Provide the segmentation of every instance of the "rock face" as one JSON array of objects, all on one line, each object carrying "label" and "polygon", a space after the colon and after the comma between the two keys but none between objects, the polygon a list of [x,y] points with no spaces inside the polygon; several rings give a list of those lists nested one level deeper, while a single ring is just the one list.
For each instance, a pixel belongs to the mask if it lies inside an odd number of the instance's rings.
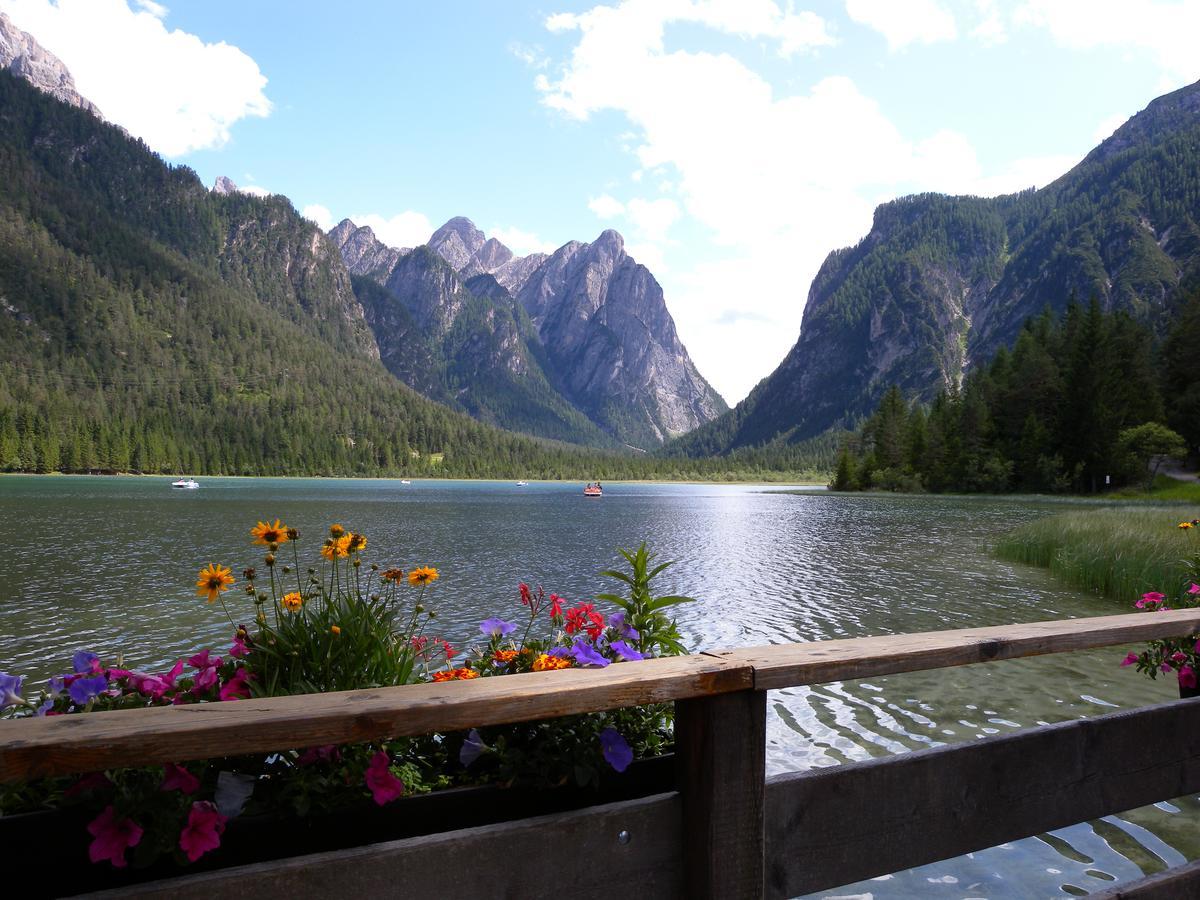
[{"label": "rock face", "polygon": [[70,73],[62,61],[45,49],[29,34],[16,27],[4,13],[0,13],[0,68],[7,69],[53,97],[103,118],[99,109],[90,101],[79,94]]},{"label": "rock face", "polygon": [[888,387],[897,383],[907,396],[929,401],[941,389],[960,383],[965,370],[1013,341],[1025,321],[1048,307],[1060,313],[1073,296],[1083,303],[1095,296],[1104,308],[1124,310],[1159,330],[1169,321],[1177,301],[1200,286],[1200,87],[1199,83],[1155,100],[1063,176],[1043,189],[990,199],[929,194],[899,199],[877,208],[871,232],[857,246],[831,252],[810,288],[799,339],[782,363],[731,414],[679,442],[681,451],[699,453],[721,452],[773,440],[798,441],[844,425],[873,410]]},{"label": "rock face", "polygon": [[651,448],[720,414],[727,407],[696,370],[679,341],[656,280],[625,254],[620,234],[608,231],[592,245],[570,242],[553,255],[516,256],[498,240],[488,237],[468,219],[458,216],[435,231],[426,247],[409,251],[385,247],[371,231],[345,219],[329,233],[350,272],[357,277],[356,286],[386,365],[397,375],[422,393],[462,406],[484,420],[546,436],[607,446],[621,443]]},{"label": "rock face", "polygon": [[212,192],[219,195],[227,195],[234,194],[239,192],[238,186],[228,177],[220,174],[215,180],[212,188]]},{"label": "rock face", "polygon": [[626,443],[640,448],[652,447],[716,418],[728,408],[722,399],[699,374],[678,337],[660,286],[648,270],[626,254],[621,234],[608,229],[590,244],[570,242],[555,252],[527,280],[517,296],[539,333],[566,395],[590,417]]}]

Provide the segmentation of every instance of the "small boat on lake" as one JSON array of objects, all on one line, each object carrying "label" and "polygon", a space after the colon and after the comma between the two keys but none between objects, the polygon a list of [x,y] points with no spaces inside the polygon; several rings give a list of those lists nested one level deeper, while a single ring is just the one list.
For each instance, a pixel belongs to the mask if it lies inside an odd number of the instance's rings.
[{"label": "small boat on lake", "polygon": [[527,486],[528,482],[522,480],[516,482],[516,486]]},{"label": "small boat on lake", "polygon": [[583,490],[584,497],[594,497],[598,498],[602,496],[602,488],[599,482],[589,483]]},{"label": "small boat on lake", "polygon": [[181,478],[171,483],[171,487],[177,489],[197,489],[200,487],[199,483],[192,479],[187,479]]},{"label": "small boat on lake", "polygon": [[405,479],[401,479],[400,482],[401,485],[409,485],[411,484],[411,480]]}]

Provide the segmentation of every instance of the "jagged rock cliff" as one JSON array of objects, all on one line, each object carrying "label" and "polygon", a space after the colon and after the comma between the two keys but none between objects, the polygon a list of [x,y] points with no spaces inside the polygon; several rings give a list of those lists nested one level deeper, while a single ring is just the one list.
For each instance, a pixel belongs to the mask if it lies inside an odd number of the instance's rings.
[{"label": "jagged rock cliff", "polygon": [[[483,234],[468,218],[455,217],[433,233],[427,247],[410,251],[385,247],[371,231],[345,219],[329,233],[350,271],[384,288],[404,315],[388,307],[374,291],[364,303],[386,364],[409,384],[438,398],[449,395],[469,409],[482,387],[472,378],[494,378],[499,370],[511,385],[503,416],[494,409],[482,416],[510,426],[518,411],[517,395],[532,392],[539,407],[548,407],[551,432],[534,432],[590,442],[619,442],[648,448],[711,419],[726,407],[695,369],[676,334],[656,280],[625,254],[620,236],[609,231],[593,245],[570,242],[550,257],[540,254],[517,258],[500,242]],[[397,335],[410,334],[413,326],[443,342],[433,356]],[[406,345],[445,375],[432,384],[404,354]],[[457,325],[464,310],[470,311],[470,327]],[[457,372],[454,389],[444,379]]]},{"label": "jagged rock cliff", "polygon": [[59,100],[87,111],[101,118],[102,114],[95,104],[78,93],[72,75],[61,60],[45,49],[29,34],[16,27],[4,13],[0,12],[0,69],[6,69]]}]

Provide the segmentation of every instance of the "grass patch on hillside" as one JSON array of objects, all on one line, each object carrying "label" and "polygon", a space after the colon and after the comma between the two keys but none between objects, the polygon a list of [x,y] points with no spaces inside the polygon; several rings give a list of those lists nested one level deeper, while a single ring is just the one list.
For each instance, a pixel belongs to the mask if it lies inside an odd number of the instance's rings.
[{"label": "grass patch on hillside", "polygon": [[1200,482],[1191,482],[1183,481],[1163,475],[1157,475],[1150,491],[1128,488],[1106,495],[1111,498],[1122,499],[1133,499],[1157,501],[1170,501],[1200,504]]},{"label": "grass patch on hillside", "polygon": [[1176,527],[1180,521],[1200,515],[1199,509],[1154,510],[1119,507],[1066,512],[1022,525],[1002,537],[993,549],[1001,559],[1043,567],[1073,586],[1132,603],[1145,591],[1159,590],[1172,595],[1188,575],[1190,565],[1200,547],[1200,529],[1182,530]]}]

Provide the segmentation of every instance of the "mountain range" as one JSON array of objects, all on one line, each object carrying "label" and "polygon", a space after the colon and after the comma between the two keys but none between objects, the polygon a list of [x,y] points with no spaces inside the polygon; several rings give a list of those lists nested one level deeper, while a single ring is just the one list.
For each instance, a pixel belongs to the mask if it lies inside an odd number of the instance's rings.
[{"label": "mountain range", "polygon": [[850,427],[874,409],[889,385],[898,385],[910,399],[929,401],[942,389],[959,385],[966,370],[1012,342],[1025,321],[1046,308],[1060,314],[1073,297],[1084,303],[1095,297],[1104,310],[1123,310],[1162,334],[1183,300],[1200,286],[1200,87],[1198,83],[1154,100],[1060,178],[1043,188],[995,198],[927,194],[902,198],[878,207],[870,233],[855,246],[830,252],[810,288],[798,340],[781,364],[732,411],[671,445],[669,451],[699,456],[726,453],[741,447],[801,442],[831,429]]},{"label": "mountain range", "polygon": [[679,338],[654,275],[625,252],[622,236],[610,229],[590,243],[569,242],[552,253],[517,257],[495,237],[489,238],[468,219],[457,216],[435,231],[424,246],[413,249],[387,247],[370,230],[345,219],[328,233],[355,279],[355,290],[377,338],[384,364],[398,377],[422,393],[501,427],[579,443],[648,449],[687,432],[727,411],[727,405],[698,372]]}]

